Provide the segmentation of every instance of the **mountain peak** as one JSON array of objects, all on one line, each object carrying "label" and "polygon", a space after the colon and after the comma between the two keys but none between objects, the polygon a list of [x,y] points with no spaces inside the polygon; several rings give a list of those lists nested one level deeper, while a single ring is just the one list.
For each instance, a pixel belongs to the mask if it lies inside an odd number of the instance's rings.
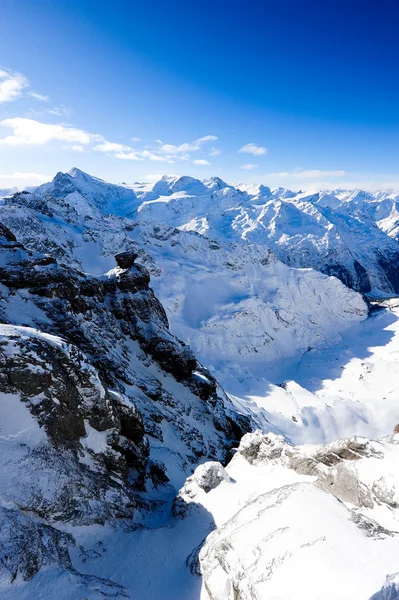
[{"label": "mountain peak", "polygon": [[228,187],[230,187],[225,181],[220,178],[216,176],[214,176],[209,179],[203,180],[203,184],[210,189],[215,190],[219,190]]},{"label": "mountain peak", "polygon": [[70,177],[87,176],[85,177],[89,176],[89,175],[78,168],[77,167],[73,167],[68,171],[68,175],[72,176]]},{"label": "mountain peak", "polygon": [[76,167],[74,167],[68,171],[67,175],[75,179],[80,179],[90,183],[94,182],[98,182],[103,183],[107,185],[115,185],[109,183],[104,180],[87,173]]}]

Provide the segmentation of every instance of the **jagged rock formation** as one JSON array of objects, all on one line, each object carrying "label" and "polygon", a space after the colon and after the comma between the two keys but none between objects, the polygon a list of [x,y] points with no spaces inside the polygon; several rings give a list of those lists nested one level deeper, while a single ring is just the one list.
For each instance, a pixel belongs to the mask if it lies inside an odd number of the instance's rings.
[{"label": "jagged rock formation", "polygon": [[[99,278],[58,263],[54,257],[25,249],[8,228],[0,224],[0,368],[1,421],[0,500],[6,508],[1,516],[4,527],[1,543],[11,558],[5,565],[5,581],[11,582],[19,575],[28,580],[47,564],[70,573],[75,586],[86,585],[83,578],[72,570],[69,552],[73,538],[60,532],[57,527],[114,523],[119,519],[130,519],[140,507],[152,504],[146,497],[146,490],[169,483],[168,469],[172,468],[175,485],[191,472],[202,456],[226,461],[231,447],[249,426],[249,421],[234,412],[222,390],[189,348],[170,333],[166,313],[149,286],[149,274],[143,266],[134,264],[136,253],[116,255],[118,266]],[[101,591],[114,584],[94,579],[89,584]],[[115,598],[126,593],[115,585]],[[13,531],[20,529],[17,548]]]},{"label": "jagged rock formation", "polygon": [[397,600],[399,597],[399,574],[398,573],[391,575],[387,576],[386,580],[382,588],[377,592],[371,596],[370,600]]},{"label": "jagged rock formation", "polygon": [[[142,405],[146,412],[156,399],[161,403],[160,414],[174,414],[176,402],[170,392],[156,379],[157,371],[150,368],[147,356],[153,359],[158,368],[171,374],[186,390],[187,395],[193,394],[193,404],[197,403],[228,439],[234,438],[234,427],[222,409],[223,393],[207,370],[199,364],[190,348],[169,333],[166,313],[149,286],[149,274],[143,266],[133,263],[127,268],[117,267],[99,279],[56,262],[53,258],[26,250],[3,230],[2,256],[0,270],[0,278],[4,286],[0,307],[3,322],[33,326],[62,336],[85,352],[109,387],[123,393],[128,387],[136,394],[150,394],[151,401]],[[191,438],[197,438],[195,454],[206,455],[207,445],[204,440],[201,451],[198,446],[199,431],[195,437],[193,430]],[[218,433],[208,452],[218,454],[222,447],[217,440]],[[181,415],[173,415],[174,425],[184,429]],[[152,422],[152,433],[162,438],[161,427]],[[138,367],[149,375],[145,378],[134,369]],[[190,436],[186,433],[188,445]]]}]

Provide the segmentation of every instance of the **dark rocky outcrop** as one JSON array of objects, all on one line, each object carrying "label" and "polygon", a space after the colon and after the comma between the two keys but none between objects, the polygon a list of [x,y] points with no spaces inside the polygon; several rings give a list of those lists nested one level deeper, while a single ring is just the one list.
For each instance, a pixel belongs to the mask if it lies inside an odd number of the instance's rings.
[{"label": "dark rocky outcrop", "polygon": [[[20,415],[12,425],[17,434],[0,441],[0,482],[13,478],[5,493],[0,483],[0,500],[6,492],[7,503],[14,507],[15,515],[6,517],[21,528],[19,542],[4,541],[12,557],[12,566],[4,566],[10,579],[20,574],[24,578],[32,578],[44,565],[56,564],[72,573],[68,549],[74,540],[52,528],[55,523],[79,525],[114,523],[120,519],[127,519],[147,505],[146,490],[169,485],[168,466],[151,455],[152,444],[171,444],[164,437],[164,431],[171,431],[177,447],[170,447],[170,456],[178,458],[183,477],[191,472],[202,458],[226,461],[232,447],[249,427],[248,419],[236,415],[226,406],[224,393],[210,373],[199,363],[191,349],[170,333],[165,311],[151,289],[148,271],[136,261],[135,251],[116,254],[117,267],[101,277],[88,275],[48,255],[26,249],[6,226],[0,225],[0,324],[0,391],[7,404],[0,403],[0,419],[7,421],[6,415]],[[98,581],[94,589],[105,590],[110,583]],[[19,428],[19,418],[28,419],[30,425]],[[123,590],[111,588],[116,597],[123,597]],[[33,541],[29,549],[29,535]]]},{"label": "dark rocky outcrop", "polygon": [[138,257],[138,253],[137,253],[133,251],[124,251],[126,252],[121,252],[115,255],[115,259],[117,263],[118,266],[123,269],[127,269],[131,267],[134,263],[137,257]]},{"label": "dark rocky outcrop", "polygon": [[[73,446],[85,433],[85,421],[98,432],[114,429],[107,442],[117,455],[106,457],[107,468],[116,470],[125,482],[130,468],[135,467],[142,485],[145,477],[145,461],[148,454],[145,432],[162,440],[162,420],[173,423],[187,447],[194,463],[201,456],[220,459],[249,427],[248,421],[224,410],[223,393],[210,373],[199,364],[190,348],[170,333],[166,313],[149,286],[149,274],[143,266],[134,263],[135,252],[126,252],[119,264],[130,264],[129,268],[116,268],[100,278],[82,273],[71,267],[59,264],[51,257],[27,250],[17,242],[10,231],[4,227],[1,246],[0,281],[3,286],[0,299],[0,317],[3,322],[15,325],[34,326],[41,330],[64,338],[69,344],[67,352],[37,336],[28,340],[19,332],[10,334],[16,351],[1,354],[3,368],[0,382],[4,389],[17,390],[56,445]],[[161,374],[167,372],[181,385],[187,404],[184,408],[157,379],[153,369],[148,370],[151,358]],[[34,320],[24,318],[24,313],[9,313],[9,297],[17,298],[35,313]],[[92,387],[93,367],[97,370],[100,384],[105,394]],[[211,425],[209,441],[205,441],[201,430],[208,421]],[[193,428],[190,412],[198,423],[198,429]],[[132,354],[131,343],[138,343],[137,349]],[[40,395],[40,401],[30,401]]]}]

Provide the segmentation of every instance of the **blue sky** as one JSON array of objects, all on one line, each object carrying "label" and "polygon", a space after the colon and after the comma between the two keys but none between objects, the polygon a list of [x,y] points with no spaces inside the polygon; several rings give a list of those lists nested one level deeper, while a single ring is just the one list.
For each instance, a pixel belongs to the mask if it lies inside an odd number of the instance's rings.
[{"label": "blue sky", "polygon": [[128,1],[122,0],[0,0],[0,186],[34,184],[74,166],[111,181],[132,181],[153,178],[162,173],[190,174],[201,178],[217,175],[231,182],[257,182],[294,188],[399,186],[399,38],[398,34],[399,4],[394,0],[368,1],[244,0],[188,2],[181,0]]}]

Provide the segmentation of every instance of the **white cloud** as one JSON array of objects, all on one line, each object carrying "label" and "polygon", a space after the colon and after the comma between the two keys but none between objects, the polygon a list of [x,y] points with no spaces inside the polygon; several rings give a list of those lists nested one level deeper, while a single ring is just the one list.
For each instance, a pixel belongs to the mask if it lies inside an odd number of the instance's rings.
[{"label": "white cloud", "polygon": [[123,144],[105,141],[93,147],[93,150],[98,151],[109,153],[114,153],[119,152],[130,151],[131,149],[130,147]]},{"label": "white cloud", "polygon": [[139,161],[148,160],[160,162],[165,162],[170,164],[174,162],[170,157],[166,156],[161,156],[147,150],[141,151],[136,151],[129,149],[132,151],[122,151],[112,154],[113,157],[118,159],[127,160]]},{"label": "white cloud", "polygon": [[29,81],[25,76],[19,73],[4,69],[0,69],[0,103],[10,102],[16,100],[24,95],[40,101],[48,101],[50,97],[32,91],[24,92],[29,86]]},{"label": "white cloud", "polygon": [[309,170],[297,169],[292,172],[288,172],[270,173],[269,176],[272,176],[284,178],[288,177],[302,179],[314,179],[322,177],[332,178],[345,176],[346,172],[343,170],[325,170],[311,169]]},{"label": "white cloud", "polygon": [[145,150],[141,152],[140,151],[140,155],[145,159],[162,162],[172,163],[175,161],[169,156],[161,156],[157,154],[158,153],[151,151]]},{"label": "white cloud", "polygon": [[11,174],[0,174],[0,180],[8,180],[12,182],[19,181],[32,181],[45,182],[49,181],[53,177],[39,173],[19,172],[15,172]]},{"label": "white cloud", "polygon": [[247,153],[251,154],[255,156],[266,155],[268,152],[267,148],[258,145],[253,143],[251,143],[244,145],[239,151],[239,153]]},{"label": "white cloud", "polygon": [[174,156],[183,155],[185,159],[188,159],[187,153],[194,151],[199,151],[203,144],[210,142],[217,141],[218,138],[216,136],[208,135],[197,139],[192,142],[188,143],[187,142],[177,146],[172,144],[165,144],[160,140],[156,140],[161,146],[156,150],[160,153],[169,155]]},{"label": "white cloud", "polygon": [[[0,127],[11,129],[13,134],[0,138],[0,144],[7,146],[40,146],[53,141],[60,141],[64,143],[63,147],[80,152],[86,150],[105,153],[114,158],[122,160],[162,162],[172,164],[177,160],[182,161],[191,159],[188,150],[199,150],[202,144],[215,140],[215,136],[205,136],[194,141],[177,146],[164,144],[158,140],[159,147],[140,150],[135,150],[131,146],[117,142],[109,141],[101,135],[91,133],[64,123],[53,124],[45,123],[29,118],[19,117],[0,120]],[[209,162],[203,159],[199,159],[193,163],[208,166]],[[61,106],[46,111],[55,114]]]},{"label": "white cloud", "polygon": [[29,118],[9,118],[0,122],[0,125],[13,130],[13,134],[0,139],[0,144],[12,146],[31,145],[43,145],[53,140],[59,140],[65,142],[75,143],[87,145],[96,141],[103,141],[102,136],[91,134],[83,130],[66,125],[59,124],[57,125],[45,124]]},{"label": "white cloud", "polygon": [[[205,136],[188,143],[184,143],[180,145],[167,144],[160,140],[156,140],[158,147],[141,150],[135,150],[129,147],[118,149],[112,155],[116,158],[124,160],[131,160],[135,161],[142,160],[147,160],[172,164],[178,161],[186,161],[190,160],[190,152],[201,150],[202,145],[217,139],[215,136]],[[207,161],[201,160],[202,161],[194,164],[209,164]]]},{"label": "white cloud", "polygon": [[132,151],[130,152],[118,152],[111,155],[115,158],[123,160],[131,160],[138,161],[143,160],[139,152]]},{"label": "white cloud", "polygon": [[0,139],[0,144],[11,146],[20,146],[29,145],[36,146],[43,145],[52,141],[61,141],[71,145],[66,147],[78,151],[82,151],[84,147],[93,151],[106,153],[118,159],[139,161],[146,160],[170,163],[174,162],[171,156],[160,154],[156,151],[145,150],[141,151],[134,150],[129,146],[124,144],[108,141],[102,135],[90,133],[84,130],[76,128],[72,126],[63,124],[51,124],[43,123],[33,119],[25,118],[11,118],[0,121],[0,126],[13,130],[13,134]]},{"label": "white cloud", "polygon": [[197,159],[192,161],[194,165],[206,166],[211,164],[210,162],[204,159]]},{"label": "white cloud", "polygon": [[22,74],[14,72],[4,70],[0,70],[0,104],[13,101],[17,99],[22,96],[24,90],[29,84],[27,79]]},{"label": "white cloud", "polygon": [[28,92],[28,96],[32,98],[36,99],[40,101],[47,101],[49,100],[49,96],[44,95],[36,93],[37,92]]},{"label": "white cloud", "polygon": [[139,137],[133,137],[130,139],[134,142],[140,142],[141,140],[141,138]]},{"label": "white cloud", "polygon": [[209,155],[210,156],[216,156],[221,154],[222,153],[220,149],[213,147],[210,152]]},{"label": "white cloud", "polygon": [[46,112],[53,115],[58,116],[72,116],[74,113],[73,109],[69,107],[65,106],[56,106],[49,109]]},{"label": "white cloud", "polygon": [[254,164],[244,164],[243,166],[242,164],[240,168],[246,170],[253,170],[258,168],[258,165]]}]

